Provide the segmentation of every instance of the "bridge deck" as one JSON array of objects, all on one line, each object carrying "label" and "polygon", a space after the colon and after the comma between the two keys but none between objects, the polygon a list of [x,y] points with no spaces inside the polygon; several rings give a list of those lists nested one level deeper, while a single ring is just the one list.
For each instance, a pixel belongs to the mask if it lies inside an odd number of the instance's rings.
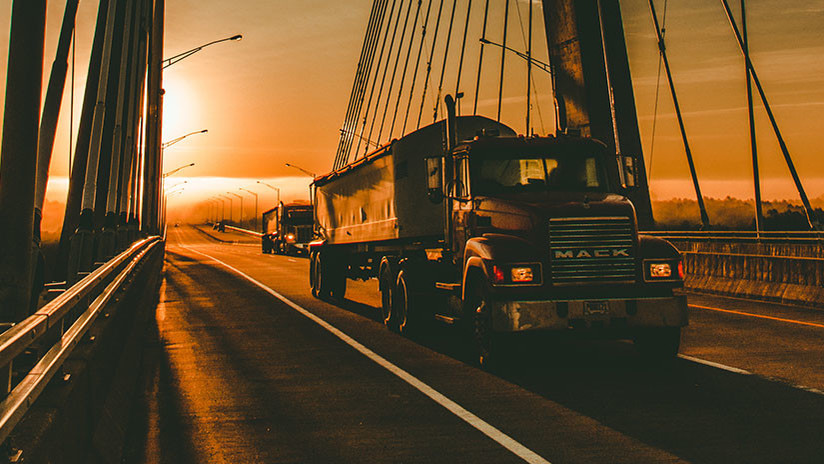
[{"label": "bridge deck", "polygon": [[[807,309],[693,295],[692,324],[684,334],[683,358],[663,370],[645,365],[625,342],[562,343],[546,356],[530,358],[495,376],[470,366],[461,336],[446,326],[414,341],[386,331],[376,317],[379,301],[374,282],[351,284],[346,302],[338,306],[318,301],[308,294],[306,259],[261,254],[255,242],[220,243],[189,227],[170,229],[165,278],[153,336],[147,347],[148,358],[142,419],[133,424],[130,462],[514,462],[532,456],[555,462],[672,462],[682,460],[702,462],[806,462],[824,455],[820,418],[824,415],[824,395],[799,388],[803,386],[824,390],[824,349],[819,342],[824,331],[824,315]],[[366,350],[418,379],[436,393],[428,396],[306,316],[226,266],[232,266],[362,344]],[[463,408],[477,419],[472,426],[443,406]],[[731,372],[740,368],[754,375]]]}]

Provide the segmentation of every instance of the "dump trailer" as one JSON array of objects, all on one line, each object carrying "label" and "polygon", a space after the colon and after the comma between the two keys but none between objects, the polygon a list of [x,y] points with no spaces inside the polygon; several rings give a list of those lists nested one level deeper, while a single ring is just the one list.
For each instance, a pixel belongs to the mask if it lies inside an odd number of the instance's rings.
[{"label": "dump trailer", "polygon": [[281,202],[278,206],[262,214],[263,233],[262,238],[262,253],[295,254],[304,254],[308,252],[308,244],[313,238],[314,218],[312,205],[306,202],[294,202],[286,204]]},{"label": "dump trailer", "polygon": [[501,360],[506,347],[520,338],[561,333],[574,336],[632,339],[641,354],[669,359],[678,353],[681,327],[687,324],[686,298],[672,291],[683,286],[683,265],[677,250],[665,240],[639,234],[634,208],[622,185],[613,185],[618,164],[600,141],[572,136],[522,137],[502,124],[480,116],[455,117],[451,102],[449,118],[411,133],[334,172],[317,178],[313,181],[317,239],[310,244],[310,283],[313,295],[322,298],[344,298],[347,279],[378,279],[383,323],[400,333],[419,329],[434,320],[466,327],[472,334],[479,361],[484,364]]}]

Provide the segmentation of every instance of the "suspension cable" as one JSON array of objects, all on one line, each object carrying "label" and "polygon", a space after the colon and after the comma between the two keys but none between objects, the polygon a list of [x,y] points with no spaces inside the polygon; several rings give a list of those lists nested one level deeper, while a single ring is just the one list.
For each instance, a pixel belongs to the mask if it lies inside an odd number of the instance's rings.
[{"label": "suspension cable", "polygon": [[[413,45],[415,37],[414,32],[417,28],[420,12],[422,4],[422,0],[419,0],[416,8],[416,12],[411,31],[409,44],[407,50],[405,62],[401,77],[397,98],[392,121],[389,132],[389,138],[391,139],[394,129],[398,113],[400,103],[403,93],[403,88]],[[401,136],[405,135],[402,131]]]},{"label": "suspension cable", "polygon": [[433,39],[432,47],[428,55],[427,67],[424,87],[421,99],[421,103],[417,120],[416,128],[420,128],[420,125],[424,107],[426,95],[428,88],[431,71],[431,67],[438,36],[444,2],[446,0],[440,0],[440,2]]},{"label": "suspension cable", "polygon": [[[527,47],[527,79],[526,112],[526,130],[525,134],[528,138],[530,135],[530,113],[531,107],[530,103],[532,78],[532,50],[533,20],[533,2],[529,0],[529,11],[528,15],[529,23],[528,27],[529,33],[529,37]],[[519,16],[520,18],[520,9],[518,6]]]},{"label": "suspension cable", "polygon": [[[658,113],[658,107],[660,92],[661,75],[663,59],[663,54],[659,48],[659,56],[657,77],[654,104],[654,115],[652,124],[649,154],[648,171],[647,175],[648,179],[651,179],[652,174],[654,150],[654,144],[656,132]],[[664,0],[664,5],[662,17],[662,38],[665,38],[666,32],[666,25],[668,0]]]},{"label": "suspension cable", "polygon": [[360,145],[362,141],[366,142],[364,155],[368,152],[370,142],[377,146],[378,144],[364,137],[365,129],[374,94],[374,92],[383,59],[385,48],[389,34],[389,29],[392,22],[392,12],[394,11],[396,0],[392,0],[392,3],[389,9],[390,14],[387,21],[385,33],[383,37],[381,48],[378,57],[378,62],[375,68],[375,72],[370,89],[369,96],[363,117],[360,132],[355,152],[355,160],[360,150]]},{"label": "suspension cable", "polygon": [[422,27],[421,38],[416,60],[415,68],[413,74],[412,81],[403,124],[401,132],[405,134],[405,132],[414,93],[415,86],[419,69],[420,61],[423,49],[425,45],[426,34],[433,0],[429,0],[426,14],[423,26]]},{"label": "suspension cable", "polygon": [[440,100],[442,93],[443,83],[446,67],[448,60],[448,55],[452,32],[454,23],[455,11],[457,7],[457,0],[453,0],[453,4],[450,19],[443,58],[442,67],[433,115],[433,123],[437,120]]},{"label": "suspension cable", "polygon": [[460,86],[462,70],[466,46],[467,35],[468,31],[471,10],[472,0],[468,0],[466,17],[465,22],[465,27],[463,36],[460,56],[456,82],[455,98],[457,102],[458,112],[460,116],[460,108],[461,98],[459,98],[460,92]]},{"label": "suspension cable", "polygon": [[368,38],[372,30],[379,1],[375,0],[373,3],[361,52],[358,63],[358,67],[356,71],[354,83],[350,92],[350,97],[343,125],[340,131],[340,138],[335,160],[333,165],[333,169],[337,169],[343,164],[342,161],[346,156],[344,153],[346,144],[348,137],[346,130],[352,117],[356,96],[357,90],[359,83],[362,78],[363,66],[367,51],[368,45]]},{"label": "suspension cable", "polygon": [[341,137],[335,162],[334,170],[347,164],[354,136],[354,130],[361,111],[365,89],[371,69],[378,36],[382,27],[383,17],[385,13],[386,0],[374,0],[362,49],[346,115],[341,132]]},{"label": "suspension cable", "polygon": [[366,140],[372,140],[372,135],[377,117],[378,108],[382,99],[383,91],[391,57],[394,47],[396,35],[399,23],[403,4],[403,0],[398,3],[397,19],[394,26],[389,49],[386,55],[386,61],[381,80],[381,83],[377,97],[375,109],[370,127],[369,134]]},{"label": "suspension cable", "polygon": [[[404,41],[408,27],[408,21],[411,10],[412,0],[410,0],[409,4],[408,4],[402,31],[398,45],[398,50],[393,67],[393,71],[390,80],[390,84],[382,117],[378,135],[376,138],[379,142],[383,132],[386,116],[391,99],[391,96],[394,85],[395,79]],[[402,93],[402,88],[398,90]],[[391,133],[389,138],[391,141]]]},{"label": "suspension cable", "polygon": [[488,16],[489,6],[489,0],[486,0],[485,3],[482,32],[481,42],[479,54],[479,59],[478,70],[476,80],[473,109],[473,114],[477,115],[478,100],[479,96],[480,84],[485,46]]},{"label": "suspension cable", "polygon": [[505,63],[507,39],[509,8],[510,0],[506,0],[505,5],[503,36],[501,52],[501,63],[500,70],[499,89],[498,96],[497,117],[496,121],[500,122],[501,118],[502,97],[505,67]]}]

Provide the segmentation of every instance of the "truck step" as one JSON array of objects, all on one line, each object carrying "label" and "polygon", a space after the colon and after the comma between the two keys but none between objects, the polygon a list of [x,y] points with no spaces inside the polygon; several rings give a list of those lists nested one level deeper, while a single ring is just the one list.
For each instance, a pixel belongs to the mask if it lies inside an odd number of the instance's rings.
[{"label": "truck step", "polygon": [[434,318],[439,321],[450,325],[454,325],[455,323],[459,322],[460,318],[447,316],[439,314],[434,314]]}]

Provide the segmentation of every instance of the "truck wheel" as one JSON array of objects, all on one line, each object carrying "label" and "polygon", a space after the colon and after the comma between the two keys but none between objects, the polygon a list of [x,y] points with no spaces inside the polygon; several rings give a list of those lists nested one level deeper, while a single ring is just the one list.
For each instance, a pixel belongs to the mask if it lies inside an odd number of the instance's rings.
[{"label": "truck wheel", "polygon": [[671,360],[677,356],[680,347],[681,327],[664,327],[639,331],[634,338],[634,345],[639,354],[646,359],[654,361],[664,361]]},{"label": "truck wheel", "polygon": [[317,269],[316,261],[317,253],[312,253],[309,260],[310,264],[309,277],[311,292],[312,296],[318,298],[319,296],[317,282],[316,267]]},{"label": "truck wheel", "polygon": [[321,299],[329,299],[331,295],[330,281],[329,277],[330,271],[325,253],[317,252],[315,255],[314,277],[315,275],[315,291],[317,297]]},{"label": "truck wheel", "polygon": [[416,301],[409,286],[408,271],[401,270],[398,274],[392,293],[392,311],[399,332],[408,335],[418,329],[419,324],[414,309]]},{"label": "truck wheel", "polygon": [[490,311],[490,292],[488,283],[479,276],[468,280],[464,305],[465,316],[473,321],[474,354],[479,365],[486,370],[493,370],[501,366],[504,351],[503,342],[492,329],[492,319]]},{"label": "truck wheel", "polygon": [[335,276],[331,278],[330,294],[333,298],[340,301],[344,300],[347,286],[346,267],[339,263],[335,263],[331,273]]},{"label": "truck wheel", "polygon": [[398,331],[397,317],[395,315],[396,311],[393,310],[396,287],[397,273],[397,262],[385,256],[381,261],[379,280],[379,285],[381,293],[381,314],[384,325],[392,331]]}]

